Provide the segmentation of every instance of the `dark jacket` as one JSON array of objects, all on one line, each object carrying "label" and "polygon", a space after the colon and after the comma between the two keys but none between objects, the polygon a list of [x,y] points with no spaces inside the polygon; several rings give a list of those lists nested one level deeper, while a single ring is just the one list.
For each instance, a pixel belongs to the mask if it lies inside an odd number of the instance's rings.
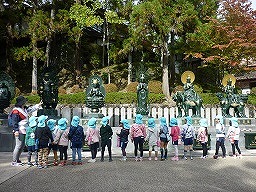
[{"label": "dark jacket", "polygon": [[38,138],[39,142],[39,148],[43,147],[41,148],[43,148],[47,146],[49,142],[50,139],[52,143],[53,141],[53,139],[52,134],[50,130],[47,126],[44,127],[37,127],[35,133],[35,137],[36,141]]},{"label": "dark jacket", "polygon": [[120,133],[121,134],[117,134],[120,138],[120,142],[127,142],[128,141],[129,131],[128,129],[122,129]]},{"label": "dark jacket", "polygon": [[71,126],[69,132],[69,136],[68,134],[69,140],[73,143],[82,144],[85,136],[84,135],[84,131],[82,126],[78,125],[77,127]]},{"label": "dark jacket", "polygon": [[104,126],[102,125],[100,129],[101,142],[102,141],[108,141],[106,140],[111,139],[111,137],[113,134],[112,128],[108,125]]}]

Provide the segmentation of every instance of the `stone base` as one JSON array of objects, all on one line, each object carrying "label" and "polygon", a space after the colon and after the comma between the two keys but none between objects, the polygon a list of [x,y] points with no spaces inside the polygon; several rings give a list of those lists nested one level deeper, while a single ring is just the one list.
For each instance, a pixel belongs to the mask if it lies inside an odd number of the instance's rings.
[{"label": "stone base", "polygon": [[13,135],[12,128],[8,127],[8,119],[0,119],[0,152],[12,152],[14,148],[15,144],[14,136]]},{"label": "stone base", "polygon": [[62,118],[58,116],[58,111],[54,109],[39,109],[37,113],[38,118],[40,115],[44,115],[48,116],[48,119],[54,119],[56,120]]},{"label": "stone base", "polygon": [[[192,117],[192,125],[195,127],[200,127],[200,119],[203,119],[199,117]],[[185,124],[186,122],[185,118],[177,118],[178,122],[178,125],[181,126]]]},{"label": "stone base", "polygon": [[84,117],[84,118],[89,119],[93,117],[96,118],[102,118],[105,116],[103,114],[99,113],[89,113],[91,114],[86,114]]}]

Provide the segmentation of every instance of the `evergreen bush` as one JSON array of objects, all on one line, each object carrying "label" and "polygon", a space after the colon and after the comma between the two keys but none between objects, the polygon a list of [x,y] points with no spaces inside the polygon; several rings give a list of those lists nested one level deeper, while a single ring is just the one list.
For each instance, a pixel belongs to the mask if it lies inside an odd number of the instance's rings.
[{"label": "evergreen bush", "polygon": [[126,90],[128,92],[136,93],[137,91],[138,82],[131,82],[131,83],[127,85]]},{"label": "evergreen bush", "polygon": [[149,81],[148,86],[149,93],[162,94],[163,93],[162,90],[162,82],[158,81]]}]

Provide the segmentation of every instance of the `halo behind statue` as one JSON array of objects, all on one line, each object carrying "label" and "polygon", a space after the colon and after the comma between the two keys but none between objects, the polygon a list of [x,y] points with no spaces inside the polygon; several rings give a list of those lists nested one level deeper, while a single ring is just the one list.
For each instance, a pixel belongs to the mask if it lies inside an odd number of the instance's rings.
[{"label": "halo behind statue", "polygon": [[236,80],[235,76],[231,74],[228,74],[224,76],[222,81],[222,85],[225,87],[226,86],[228,81],[231,80],[232,81],[231,85],[234,86],[236,82]]},{"label": "halo behind statue", "polygon": [[192,84],[195,79],[195,76],[193,72],[191,71],[185,71],[181,76],[181,80],[184,85],[187,81],[188,76],[190,76],[191,82]]}]

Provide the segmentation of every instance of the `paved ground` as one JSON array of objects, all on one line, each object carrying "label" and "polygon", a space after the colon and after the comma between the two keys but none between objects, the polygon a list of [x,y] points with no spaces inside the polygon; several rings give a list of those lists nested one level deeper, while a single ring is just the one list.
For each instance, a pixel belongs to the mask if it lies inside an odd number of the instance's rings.
[{"label": "paved ground", "polygon": [[[127,162],[118,161],[120,157],[115,157],[113,162],[97,162],[92,164],[86,163],[89,158],[89,152],[83,152],[84,160],[84,164],[79,166],[68,165],[64,167],[56,167],[52,166],[47,169],[40,170],[34,167],[14,167],[10,166],[10,162],[12,153],[8,153],[0,152],[0,191],[3,192],[9,191],[13,192],[18,191],[30,192],[41,191],[52,191],[56,192],[61,191],[102,191],[106,192],[119,191],[210,191],[256,191],[256,156],[245,156],[241,159],[234,159],[230,157],[224,159],[220,158],[215,161],[210,154],[208,159],[203,160],[198,156],[192,160],[181,160],[177,162],[172,162],[171,160],[161,161],[150,161],[145,158],[142,162],[135,162],[133,158],[129,158]],[[26,153],[22,153],[22,160],[26,161]]]}]

